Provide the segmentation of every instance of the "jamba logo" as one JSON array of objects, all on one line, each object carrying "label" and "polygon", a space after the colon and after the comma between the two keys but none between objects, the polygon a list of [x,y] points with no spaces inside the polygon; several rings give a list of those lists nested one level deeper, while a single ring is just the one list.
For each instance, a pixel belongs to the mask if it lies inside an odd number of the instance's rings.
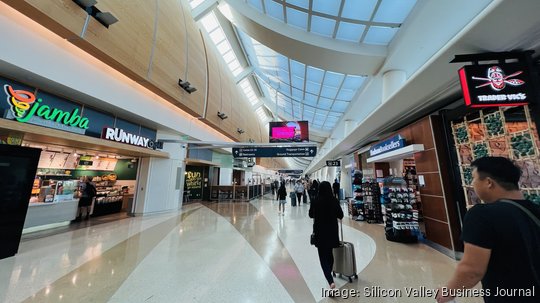
[{"label": "jamba logo", "polygon": [[41,104],[42,100],[41,98],[36,99],[35,95],[33,93],[23,90],[14,90],[9,84],[4,85],[4,90],[7,96],[7,101],[11,107],[11,111],[17,121],[25,123],[29,121],[34,115],[44,119],[83,129],[88,129],[89,119],[79,116],[79,109],[75,108],[71,112],[67,112]]},{"label": "jamba logo", "polygon": [[20,118],[24,117],[24,113],[29,110],[31,105],[35,102],[35,95],[27,91],[21,90],[14,90],[11,86],[7,84],[3,86],[7,96],[7,101],[11,107],[11,111],[16,118]]}]

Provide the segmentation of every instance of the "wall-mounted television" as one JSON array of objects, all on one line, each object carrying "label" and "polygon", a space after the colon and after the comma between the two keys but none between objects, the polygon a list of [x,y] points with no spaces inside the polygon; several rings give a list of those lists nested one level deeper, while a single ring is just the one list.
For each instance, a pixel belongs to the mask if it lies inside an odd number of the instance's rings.
[{"label": "wall-mounted television", "polygon": [[278,122],[269,122],[269,143],[290,142],[309,142],[309,138],[308,121],[282,121]]}]

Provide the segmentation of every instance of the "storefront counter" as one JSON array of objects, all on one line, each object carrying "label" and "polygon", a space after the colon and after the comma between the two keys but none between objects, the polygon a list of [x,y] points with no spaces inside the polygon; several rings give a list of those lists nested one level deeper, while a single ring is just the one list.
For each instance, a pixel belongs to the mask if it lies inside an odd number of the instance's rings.
[{"label": "storefront counter", "polygon": [[78,205],[78,199],[72,199],[59,202],[51,203],[30,203],[28,209],[24,225],[23,233],[25,233],[55,227],[61,225],[67,225],[70,221],[75,219],[76,217]]}]

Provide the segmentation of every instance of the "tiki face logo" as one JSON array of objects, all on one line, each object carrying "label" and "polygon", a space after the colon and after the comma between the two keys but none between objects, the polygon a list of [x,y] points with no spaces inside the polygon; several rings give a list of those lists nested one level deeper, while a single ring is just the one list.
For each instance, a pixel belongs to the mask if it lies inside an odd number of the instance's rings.
[{"label": "tiki face logo", "polygon": [[32,104],[36,101],[35,95],[30,92],[22,90],[14,90],[9,84],[4,85],[4,90],[7,96],[7,103],[11,106],[10,110],[16,118],[24,118],[25,114],[30,108]]},{"label": "tiki face logo", "polygon": [[472,79],[475,80],[487,81],[482,84],[475,87],[475,88],[479,88],[490,85],[494,91],[499,91],[503,90],[506,86],[506,84],[513,86],[519,86],[525,83],[525,81],[518,79],[509,79],[519,75],[524,71],[518,71],[509,75],[505,75],[504,71],[498,66],[493,66],[487,69],[487,78],[473,76]]}]

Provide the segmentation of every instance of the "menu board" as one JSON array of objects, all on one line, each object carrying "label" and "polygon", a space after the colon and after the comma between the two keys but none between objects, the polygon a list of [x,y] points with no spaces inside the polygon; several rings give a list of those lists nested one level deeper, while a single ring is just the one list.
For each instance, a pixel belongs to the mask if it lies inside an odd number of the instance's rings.
[{"label": "menu board", "polygon": [[76,168],[78,164],[79,156],[75,154],[69,154],[69,155],[65,163],[63,168],[66,169],[74,169]]},{"label": "menu board", "polygon": [[54,157],[49,168],[54,169],[60,169],[64,168],[64,166],[69,156],[69,154],[65,153],[55,153]]},{"label": "menu board", "polygon": [[55,152],[42,151],[40,157],[38,164],[38,168],[50,168],[55,156]]}]

